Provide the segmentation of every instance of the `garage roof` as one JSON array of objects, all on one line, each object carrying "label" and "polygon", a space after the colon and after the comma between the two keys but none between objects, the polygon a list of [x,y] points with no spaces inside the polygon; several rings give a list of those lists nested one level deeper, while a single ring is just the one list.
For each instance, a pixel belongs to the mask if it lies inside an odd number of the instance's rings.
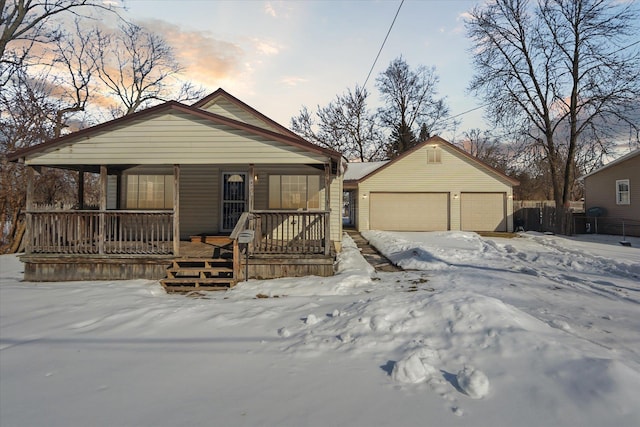
[{"label": "garage roof", "polygon": [[433,136],[391,160],[376,162],[349,163],[344,178],[345,183],[349,181],[349,184],[354,185],[375,174],[397,161],[405,157],[418,150],[426,145],[437,143],[452,149],[461,154],[475,163],[481,168],[492,174],[496,175],[507,181],[512,185],[516,186],[519,185],[519,181],[506,175],[498,170],[494,168],[438,136]]}]

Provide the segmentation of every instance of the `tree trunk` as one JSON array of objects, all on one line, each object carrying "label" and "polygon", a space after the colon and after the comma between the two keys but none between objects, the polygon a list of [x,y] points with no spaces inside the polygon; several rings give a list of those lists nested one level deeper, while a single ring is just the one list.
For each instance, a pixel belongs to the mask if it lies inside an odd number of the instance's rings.
[{"label": "tree trunk", "polygon": [[14,237],[11,245],[7,253],[12,254],[18,252],[21,247],[22,242],[26,229],[26,221],[20,218],[18,227],[16,229],[16,233]]}]

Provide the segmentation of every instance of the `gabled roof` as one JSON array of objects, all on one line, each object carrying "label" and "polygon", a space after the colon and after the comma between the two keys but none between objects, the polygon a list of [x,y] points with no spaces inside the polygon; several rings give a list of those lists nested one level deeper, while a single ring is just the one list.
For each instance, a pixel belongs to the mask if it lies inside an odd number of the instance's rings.
[{"label": "gabled roof", "polygon": [[640,155],[640,148],[626,154],[591,172],[578,178],[579,180],[583,180],[588,177],[592,176],[618,164]]},{"label": "gabled roof", "polygon": [[264,137],[312,152],[324,155],[338,162],[341,160],[341,153],[315,145],[301,138],[290,131],[286,134],[276,132],[206,111],[196,107],[186,105],[176,101],[169,101],[162,104],[116,119],[93,126],[55,139],[49,140],[37,145],[21,149],[9,154],[6,158],[10,161],[16,161],[30,155],[45,152],[74,143],[80,139],[90,137],[106,130],[110,130],[122,125],[163,113],[174,111],[183,113],[218,124],[225,125],[238,130],[242,130],[254,135]]},{"label": "gabled roof", "polygon": [[[383,162],[370,162],[377,165],[372,165],[372,169],[365,174],[356,178],[347,179],[345,174],[345,181],[351,181],[357,183],[361,182],[378,173],[398,161],[423,148],[424,146],[432,144],[440,144],[449,148],[455,151],[487,171],[500,177],[515,186],[519,185],[519,181],[508,176],[471,155],[465,151],[459,148],[438,136],[433,136],[415,146],[389,161]],[[358,169],[364,169],[364,166],[356,166],[357,170],[353,175],[357,175]],[[347,170],[347,174],[350,167],[354,165],[358,165],[358,163],[349,163]]]},{"label": "gabled roof", "polygon": [[200,109],[210,104],[217,99],[221,97],[224,98],[240,108],[257,117],[287,135],[302,139],[296,134],[287,128],[283,126],[237,98],[220,88],[217,89],[217,90],[191,105],[194,107]]}]

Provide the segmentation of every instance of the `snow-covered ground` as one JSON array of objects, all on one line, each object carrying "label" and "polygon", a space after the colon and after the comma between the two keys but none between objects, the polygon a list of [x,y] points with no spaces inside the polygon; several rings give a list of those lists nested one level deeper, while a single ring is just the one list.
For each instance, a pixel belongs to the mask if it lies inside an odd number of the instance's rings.
[{"label": "snow-covered ground", "polygon": [[640,426],[640,239],[628,238],[633,247],[620,246],[619,237],[593,236],[565,237],[530,234],[511,239],[482,238],[472,232],[408,233],[368,232],[365,236],[407,272],[375,273],[346,236],[337,275],[329,278],[306,277],[242,283],[227,293],[209,293],[202,299],[165,294],[157,281],[22,283],[22,266],[15,256],[0,256],[0,426],[417,426]]}]

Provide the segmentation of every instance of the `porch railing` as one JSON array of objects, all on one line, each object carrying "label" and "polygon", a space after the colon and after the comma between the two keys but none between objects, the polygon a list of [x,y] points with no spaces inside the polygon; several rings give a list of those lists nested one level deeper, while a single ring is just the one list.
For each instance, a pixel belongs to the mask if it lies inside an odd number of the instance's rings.
[{"label": "porch railing", "polygon": [[300,211],[278,210],[259,210],[243,214],[232,234],[232,240],[241,231],[247,229],[254,230],[254,240],[249,246],[249,254],[330,254],[330,244],[329,211]]},{"label": "porch railing", "polygon": [[167,255],[173,253],[173,211],[115,211],[73,210],[75,211],[27,212],[27,224],[28,236],[26,251],[31,254],[45,254],[50,253],[76,255],[101,254],[146,255]]}]

